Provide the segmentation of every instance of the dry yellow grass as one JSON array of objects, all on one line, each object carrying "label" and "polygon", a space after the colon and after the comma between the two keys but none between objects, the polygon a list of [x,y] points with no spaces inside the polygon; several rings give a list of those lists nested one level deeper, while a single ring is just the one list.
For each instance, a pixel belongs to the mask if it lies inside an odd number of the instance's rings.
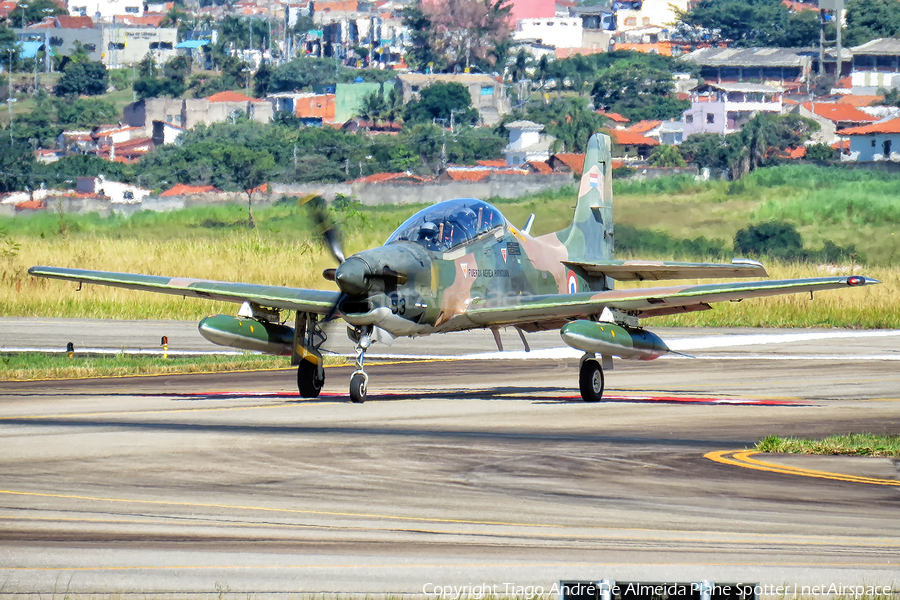
[{"label": "dry yellow grass", "polygon": [[[334,266],[326,251],[306,238],[269,237],[241,229],[218,237],[185,237],[166,241],[86,235],[40,239],[32,237],[17,239],[20,245],[19,254],[0,261],[0,307],[4,316],[80,317],[130,319],[174,319],[195,320],[214,313],[235,313],[235,305],[88,285],[76,293],[77,284],[29,277],[27,267],[43,265],[225,280],[322,289],[336,289],[320,275],[323,269]],[[900,267],[839,267],[774,263],[767,265],[773,279],[819,277],[841,274],[861,274],[881,280],[883,285],[862,288],[819,292],[811,302],[808,295],[794,295],[714,305],[714,310],[652,320],[653,325],[819,327],[900,328]],[[357,239],[348,244],[348,253],[378,242],[374,239]]]}]

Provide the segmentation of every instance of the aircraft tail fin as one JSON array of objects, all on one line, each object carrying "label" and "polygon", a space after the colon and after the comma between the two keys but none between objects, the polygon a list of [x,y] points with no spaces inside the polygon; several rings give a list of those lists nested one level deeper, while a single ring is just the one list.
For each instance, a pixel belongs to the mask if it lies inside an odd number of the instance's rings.
[{"label": "aircraft tail fin", "polygon": [[612,204],[612,179],[611,140],[607,134],[595,133],[588,142],[575,212],[572,225],[556,234],[568,250],[569,260],[612,260],[614,251],[614,234]]}]

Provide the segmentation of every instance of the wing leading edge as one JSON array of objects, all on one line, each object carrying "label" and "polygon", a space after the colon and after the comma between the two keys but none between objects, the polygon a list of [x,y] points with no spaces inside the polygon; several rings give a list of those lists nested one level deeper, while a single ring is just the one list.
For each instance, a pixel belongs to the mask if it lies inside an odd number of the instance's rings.
[{"label": "wing leading edge", "polygon": [[265,307],[321,314],[327,314],[339,297],[338,292],[253,284],[228,282],[188,278],[174,278],[159,276],[74,269],[40,266],[29,268],[29,274],[34,276],[153,292],[238,303],[249,302]]},{"label": "wing leading edge", "polygon": [[475,323],[486,325],[498,325],[584,317],[600,313],[605,308],[631,312],[642,318],[709,308],[708,303],[796,293],[803,293],[876,284],[880,281],[857,276],[744,282],[648,288],[534,296],[524,296],[472,301],[465,313]]}]

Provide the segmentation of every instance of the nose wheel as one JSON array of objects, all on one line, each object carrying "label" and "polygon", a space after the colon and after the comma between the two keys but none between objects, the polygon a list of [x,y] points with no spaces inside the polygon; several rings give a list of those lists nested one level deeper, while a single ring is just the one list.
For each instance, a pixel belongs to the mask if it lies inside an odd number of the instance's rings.
[{"label": "nose wheel", "polygon": [[356,343],[356,370],[351,376],[349,392],[351,401],[355,403],[362,403],[366,400],[368,381],[368,375],[364,370],[364,356],[366,351],[370,346],[372,342],[372,326],[366,326],[358,329],[352,329],[348,328],[348,335],[352,341]]}]

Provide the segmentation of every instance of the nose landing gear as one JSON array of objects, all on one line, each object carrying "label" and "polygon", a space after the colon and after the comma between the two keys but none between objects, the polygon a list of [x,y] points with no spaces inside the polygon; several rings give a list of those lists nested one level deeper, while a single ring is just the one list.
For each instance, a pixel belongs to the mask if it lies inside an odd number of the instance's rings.
[{"label": "nose landing gear", "polygon": [[370,325],[354,329],[348,328],[348,337],[355,342],[357,355],[356,360],[356,370],[351,376],[349,393],[352,402],[357,403],[364,403],[367,393],[368,375],[364,370],[364,356],[366,351],[370,346],[372,342],[372,326]]}]

